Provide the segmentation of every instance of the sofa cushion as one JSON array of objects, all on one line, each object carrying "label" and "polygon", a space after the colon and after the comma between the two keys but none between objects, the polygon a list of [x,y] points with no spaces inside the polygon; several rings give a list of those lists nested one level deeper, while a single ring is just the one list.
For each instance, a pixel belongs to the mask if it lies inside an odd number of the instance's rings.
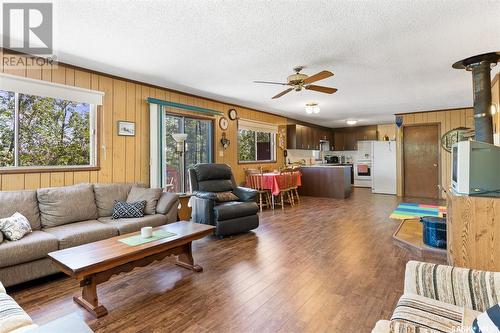
[{"label": "sofa cushion", "polygon": [[133,186],[130,191],[127,198],[126,202],[130,203],[134,202],[145,201],[147,202],[146,207],[143,214],[150,215],[156,213],[156,208],[157,202],[163,190],[160,188],[145,188],[137,186]]},{"label": "sofa cushion", "polygon": [[500,298],[500,272],[490,272],[430,263],[413,261],[409,261],[406,266],[405,277],[404,293],[420,295],[462,307],[465,307],[482,312],[496,304]]},{"label": "sofa cushion", "polygon": [[167,223],[167,216],[160,214],[153,215],[147,215],[141,218],[112,219],[111,217],[104,217],[97,219],[103,223],[112,226],[118,229],[120,234],[129,233],[139,231],[143,227],[150,226],[155,227],[163,225]]},{"label": "sofa cushion", "polygon": [[132,184],[120,183],[112,183],[110,184],[94,184],[95,200],[98,212],[99,217],[111,216],[112,214],[114,201],[121,201],[125,202],[132,186]]},{"label": "sofa cushion", "polygon": [[58,240],[53,235],[40,231],[35,231],[16,241],[12,241],[4,240],[4,242],[0,244],[0,267],[6,267],[18,264],[32,261],[46,257],[47,253],[58,250]]},{"label": "sofa cushion", "polygon": [[415,326],[435,330],[441,332],[451,332],[461,325],[464,311],[462,307],[446,303],[429,298],[414,294],[404,294],[399,300],[390,321],[402,322],[417,325]]},{"label": "sofa cushion", "polygon": [[78,222],[45,229],[44,231],[53,235],[59,240],[59,249],[63,249],[110,238],[118,235],[118,229],[113,226],[99,222],[95,220],[90,220],[88,221]]},{"label": "sofa cushion", "polygon": [[5,293],[0,293],[0,333],[7,333],[27,325],[31,325],[33,323],[31,318],[29,316],[10,296]]},{"label": "sofa cushion", "polygon": [[156,208],[156,212],[159,214],[167,214],[171,210],[174,205],[178,205],[179,196],[176,194],[168,192],[163,192],[158,200]]},{"label": "sofa cushion", "polygon": [[25,191],[0,191],[0,202],[2,203],[0,206],[0,218],[3,218],[11,216],[17,211],[26,217],[30,223],[33,230],[40,230],[41,228],[40,216],[37,198],[37,192],[33,190],[29,190]]},{"label": "sofa cushion", "polygon": [[97,217],[97,209],[94,196],[93,186],[89,184],[80,184],[71,186],[55,188],[47,188],[37,190],[37,195],[41,217],[41,223],[44,228],[60,226],[69,223],[90,220],[95,220]]},{"label": "sofa cushion", "polygon": [[4,234],[6,239],[13,241],[17,241],[26,235],[32,232],[31,226],[29,222],[26,217],[21,214],[17,212],[10,217],[0,219],[0,233]]},{"label": "sofa cushion", "polygon": [[214,211],[216,219],[220,221],[225,220],[246,216],[258,214],[257,213],[259,209],[258,206],[255,202],[226,202],[228,203],[223,203],[214,207]]}]

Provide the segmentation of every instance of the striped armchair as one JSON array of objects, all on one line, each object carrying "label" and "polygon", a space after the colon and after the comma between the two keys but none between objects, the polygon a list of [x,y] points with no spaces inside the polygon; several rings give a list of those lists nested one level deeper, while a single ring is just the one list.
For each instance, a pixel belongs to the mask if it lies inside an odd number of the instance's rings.
[{"label": "striped armchair", "polygon": [[496,304],[500,302],[500,273],[474,270],[443,265],[439,265],[414,261],[409,261],[406,266],[404,288],[404,293],[398,302],[390,320],[380,320],[371,333],[406,333],[410,332],[427,333],[458,332],[472,332],[464,328],[469,327],[477,315]]}]

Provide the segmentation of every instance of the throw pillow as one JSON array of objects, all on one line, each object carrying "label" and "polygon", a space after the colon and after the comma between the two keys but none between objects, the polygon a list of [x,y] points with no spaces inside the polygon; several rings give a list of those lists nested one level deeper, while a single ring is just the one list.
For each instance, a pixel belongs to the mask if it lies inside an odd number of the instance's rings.
[{"label": "throw pillow", "polygon": [[476,333],[498,333],[500,330],[500,303],[493,306],[482,313],[473,321],[472,326],[472,331]]},{"label": "throw pillow", "polygon": [[239,199],[238,197],[231,192],[229,191],[225,192],[220,192],[216,193],[216,202],[223,202],[234,201],[238,201]]},{"label": "throw pillow", "polygon": [[112,217],[113,219],[126,218],[139,218],[144,216],[144,212],[146,205],[146,201],[141,201],[129,203],[124,202],[115,200],[113,208]]},{"label": "throw pillow", "polygon": [[128,203],[140,201],[147,201],[146,207],[143,214],[151,215],[156,213],[156,208],[157,202],[162,192],[162,188],[144,188],[136,186],[133,186],[131,189],[126,201]]},{"label": "throw pillow", "polygon": [[26,217],[16,211],[11,217],[0,219],[0,230],[4,235],[6,239],[13,241],[19,240],[24,236],[32,231],[31,226],[29,222]]}]

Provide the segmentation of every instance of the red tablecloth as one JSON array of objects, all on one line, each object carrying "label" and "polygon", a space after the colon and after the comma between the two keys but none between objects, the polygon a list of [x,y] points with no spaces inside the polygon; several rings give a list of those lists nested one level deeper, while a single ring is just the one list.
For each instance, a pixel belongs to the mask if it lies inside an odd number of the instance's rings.
[{"label": "red tablecloth", "polygon": [[[279,183],[283,183],[279,181],[279,177],[283,177],[284,176],[279,173],[265,173],[263,174],[262,187],[265,189],[269,189],[273,195],[278,195],[280,191]],[[297,177],[297,185],[301,187],[301,176],[300,172],[296,172],[292,173]]]}]

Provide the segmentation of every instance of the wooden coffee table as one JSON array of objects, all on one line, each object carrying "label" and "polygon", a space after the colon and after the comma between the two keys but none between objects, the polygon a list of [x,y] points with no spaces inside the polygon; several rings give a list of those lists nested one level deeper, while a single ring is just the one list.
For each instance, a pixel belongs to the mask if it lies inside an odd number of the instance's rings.
[{"label": "wooden coffee table", "polygon": [[129,246],[117,240],[139,234],[140,232],[126,234],[104,240],[53,252],[47,254],[58,268],[68,275],[80,280],[80,286],[83,287],[81,296],[74,297],[74,301],[97,317],[105,316],[108,312],[105,307],[98,302],[97,285],[108,280],[114,275],[130,271],[137,267],[145,266],[155,261],[164,259],[165,257],[173,255],[177,256],[176,264],[199,273],[203,268],[195,264],[192,254],[192,241],[202,238],[213,233],[214,226],[182,221],[154,228],[154,230],[163,230],[174,233],[177,235],[135,246]]}]

